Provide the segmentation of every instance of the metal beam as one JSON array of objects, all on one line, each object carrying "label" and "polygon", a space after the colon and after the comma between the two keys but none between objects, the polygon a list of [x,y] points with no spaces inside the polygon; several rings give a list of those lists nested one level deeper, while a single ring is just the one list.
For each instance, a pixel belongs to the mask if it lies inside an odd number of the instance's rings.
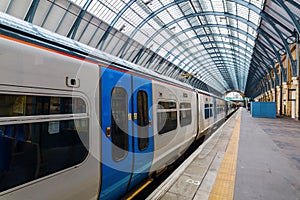
[{"label": "metal beam", "polygon": [[92,0],[87,0],[85,4],[81,10],[75,21],[72,26],[67,35],[67,37],[72,38],[70,39],[74,39],[76,35],[78,28],[84,16],[87,11],[88,8],[92,2]]},{"label": "metal beam", "polygon": [[28,22],[32,23],[36,12],[37,8],[39,4],[40,0],[33,0],[29,9],[24,19],[24,21],[28,21]]},{"label": "metal beam", "polygon": [[[234,15],[230,13],[217,12],[207,11],[208,12],[194,13],[190,14],[173,20],[173,21],[164,26],[159,30],[156,32],[160,32],[164,29],[167,28],[173,24],[174,24],[182,20],[189,18],[200,16],[214,15],[215,16],[223,16],[235,19],[244,23],[248,25],[254,29],[255,30],[258,26],[255,24],[251,22],[250,22],[246,19],[239,16]],[[174,3],[178,1],[174,1],[174,2],[169,4],[164,7],[161,8],[154,12],[141,22],[131,34],[125,43],[122,50],[120,54],[120,57],[123,58],[127,47],[129,42],[144,25],[152,18],[164,10],[172,6],[176,5],[176,3]],[[180,0],[180,2],[184,1],[185,0]]]},{"label": "metal beam", "polygon": [[[273,0],[276,2],[282,7],[292,20],[293,23],[299,35],[300,33],[300,24],[298,20],[296,18],[294,14],[295,13],[292,13],[290,9],[285,5],[284,1],[280,0]],[[290,3],[299,9],[300,9],[300,5],[298,4],[294,1],[290,0],[284,0]],[[299,14],[298,12],[298,16],[299,18]]]},{"label": "metal beam", "polygon": [[281,39],[284,45],[286,52],[288,55],[289,56],[292,68],[292,75],[295,76],[297,75],[296,66],[294,61],[293,58],[289,45],[286,40],[283,36],[281,31],[277,28],[274,22],[273,22],[274,20],[272,16],[269,16],[263,13],[262,12],[262,17],[270,23],[270,24],[277,33]]},{"label": "metal beam", "polygon": [[125,12],[128,8],[130,8],[131,5],[137,1],[138,0],[130,0],[118,13],[109,26],[105,33],[101,38],[97,44],[96,47],[97,48],[101,50],[102,50],[104,44],[106,39],[117,22]]}]

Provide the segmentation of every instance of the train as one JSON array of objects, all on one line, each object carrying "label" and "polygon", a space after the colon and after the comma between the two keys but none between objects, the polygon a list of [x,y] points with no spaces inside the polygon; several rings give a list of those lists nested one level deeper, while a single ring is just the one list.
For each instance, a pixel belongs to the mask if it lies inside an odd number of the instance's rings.
[{"label": "train", "polygon": [[0,85],[0,199],[118,199],[149,177],[161,171],[177,159],[196,141],[203,140],[208,133],[234,111],[234,103],[197,89],[187,84],[164,76],[145,68],[113,56],[6,14],[0,12],[0,58],[1,62]]}]

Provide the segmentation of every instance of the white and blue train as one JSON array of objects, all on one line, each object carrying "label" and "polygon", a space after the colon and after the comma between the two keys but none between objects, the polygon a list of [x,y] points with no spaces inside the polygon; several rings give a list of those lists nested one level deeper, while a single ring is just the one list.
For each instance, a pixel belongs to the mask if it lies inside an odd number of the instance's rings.
[{"label": "white and blue train", "polygon": [[149,176],[160,171],[173,162],[195,141],[204,138],[207,131],[223,121],[233,110],[232,103],[196,89],[188,85],[157,74],[144,68],[106,54],[92,48],[4,14],[0,12],[0,59],[1,63],[0,84],[0,199],[115,199],[119,198]]}]

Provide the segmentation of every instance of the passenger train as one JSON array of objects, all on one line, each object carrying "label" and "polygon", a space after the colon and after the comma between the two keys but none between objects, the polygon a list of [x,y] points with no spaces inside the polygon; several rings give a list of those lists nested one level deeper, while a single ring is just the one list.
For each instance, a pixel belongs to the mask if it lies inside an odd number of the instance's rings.
[{"label": "passenger train", "polygon": [[152,71],[112,56],[44,29],[0,12],[0,59],[1,63],[0,84],[0,199],[117,199],[136,186],[149,176],[159,172],[182,155],[193,142],[203,139],[209,130],[225,119],[234,110],[231,103],[206,92],[195,89],[189,85],[158,74]]}]

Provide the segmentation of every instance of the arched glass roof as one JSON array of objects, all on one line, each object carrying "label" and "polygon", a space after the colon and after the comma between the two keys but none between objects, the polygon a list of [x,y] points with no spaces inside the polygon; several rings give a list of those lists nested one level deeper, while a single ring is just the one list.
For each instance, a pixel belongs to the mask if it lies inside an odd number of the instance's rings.
[{"label": "arched glass roof", "polygon": [[[283,53],[292,58],[289,45],[295,42],[299,35],[300,27],[299,23],[300,9],[300,4],[299,0],[167,0],[36,0],[28,1],[6,0],[0,2],[0,10],[28,21],[117,56],[171,77],[176,78],[188,77],[185,81],[197,87],[207,88],[209,85],[214,92],[224,93],[232,90],[244,92],[249,96],[257,95],[256,85],[266,78],[267,74],[274,69],[276,61],[283,68],[280,58]],[[296,62],[291,62],[294,76],[296,72]]]},{"label": "arched glass roof", "polygon": [[[125,1],[121,0],[105,1],[94,0],[90,2],[87,0],[71,0],[75,3],[82,7],[90,3],[86,10],[102,19],[113,27],[121,31],[129,37],[125,43],[118,56],[125,57],[129,44],[130,38],[140,42],[144,46],[170,61],[181,68],[188,73],[194,74],[198,74],[199,79],[214,87],[221,92],[228,90],[234,90],[245,91],[245,87],[252,54],[257,34],[256,30],[261,20],[259,13],[262,9],[264,4],[264,0],[260,0],[236,1],[214,0],[210,1],[202,0],[187,1],[183,0],[167,0]],[[105,36],[100,47],[105,45]],[[251,10],[248,5],[254,7],[255,11]],[[235,70],[241,65],[241,70]]]}]

